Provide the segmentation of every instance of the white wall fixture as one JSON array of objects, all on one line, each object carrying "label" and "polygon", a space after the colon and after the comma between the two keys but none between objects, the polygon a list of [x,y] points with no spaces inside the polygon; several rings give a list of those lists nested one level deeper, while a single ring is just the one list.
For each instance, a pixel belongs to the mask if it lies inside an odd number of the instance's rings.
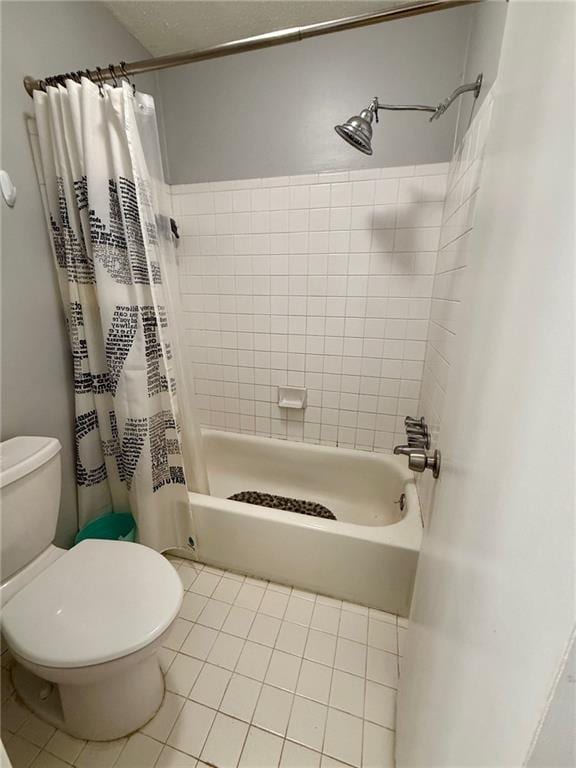
[{"label": "white wall fixture", "polygon": [[[574,104],[573,77],[575,5],[568,3],[536,3],[514,0],[509,6],[470,251],[469,293],[447,389],[442,430],[443,473],[437,483],[431,523],[422,545],[399,695],[396,763],[401,768],[440,766],[489,766],[496,768],[525,765],[565,660],[575,620],[574,566],[574,250]],[[539,764],[559,765],[548,757]]]},{"label": "white wall fixture", "polygon": [[12,208],[15,204],[16,200],[16,188],[7,172],[3,170],[0,170],[0,188],[3,197],[7,205]]},{"label": "white wall fixture", "polygon": [[278,406],[281,408],[305,409],[307,404],[307,392],[305,388],[287,387],[278,387]]}]

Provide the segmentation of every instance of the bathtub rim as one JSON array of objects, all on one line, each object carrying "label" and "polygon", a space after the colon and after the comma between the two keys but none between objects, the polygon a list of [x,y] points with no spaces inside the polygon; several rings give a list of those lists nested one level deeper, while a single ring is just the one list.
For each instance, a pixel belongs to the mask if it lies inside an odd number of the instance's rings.
[{"label": "bathtub rim", "polygon": [[390,465],[401,474],[403,481],[403,491],[406,495],[406,513],[399,521],[385,525],[365,525],[337,520],[329,520],[282,510],[277,510],[215,496],[189,492],[189,499],[192,510],[195,505],[199,505],[216,510],[220,509],[232,514],[248,516],[254,519],[265,519],[283,525],[297,526],[303,529],[322,531],[327,534],[348,536],[357,539],[376,542],[417,552],[421,550],[422,530],[420,504],[413,473],[404,466],[402,457],[379,453],[308,443],[303,443],[275,438],[202,428],[202,436],[214,434],[239,443],[246,441],[254,442],[269,441],[285,448],[287,443],[307,452],[324,453],[338,452],[339,457],[348,455],[355,458]]}]

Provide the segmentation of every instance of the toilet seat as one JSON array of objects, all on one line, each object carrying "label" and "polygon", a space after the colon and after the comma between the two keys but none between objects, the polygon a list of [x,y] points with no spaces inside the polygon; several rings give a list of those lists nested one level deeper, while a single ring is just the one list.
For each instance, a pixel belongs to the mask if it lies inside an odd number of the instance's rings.
[{"label": "toilet seat", "polygon": [[71,668],[87,667],[122,658],[145,647],[162,635],[176,617],[181,605],[183,593],[181,582],[175,570],[167,560],[155,551],[142,545],[116,541],[84,540],[57,560],[12,598],[3,608],[2,629],[8,644],[22,659],[44,667]]}]

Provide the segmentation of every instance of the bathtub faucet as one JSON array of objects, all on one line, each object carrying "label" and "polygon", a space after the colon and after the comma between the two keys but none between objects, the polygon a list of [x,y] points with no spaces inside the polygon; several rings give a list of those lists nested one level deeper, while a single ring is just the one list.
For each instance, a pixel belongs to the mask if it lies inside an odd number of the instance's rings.
[{"label": "bathtub faucet", "polygon": [[434,478],[438,478],[441,466],[441,455],[439,450],[435,450],[432,456],[428,455],[423,447],[416,447],[409,445],[400,445],[394,447],[393,452],[397,455],[403,455],[408,456],[408,466],[410,470],[421,473],[428,469],[432,470]]}]

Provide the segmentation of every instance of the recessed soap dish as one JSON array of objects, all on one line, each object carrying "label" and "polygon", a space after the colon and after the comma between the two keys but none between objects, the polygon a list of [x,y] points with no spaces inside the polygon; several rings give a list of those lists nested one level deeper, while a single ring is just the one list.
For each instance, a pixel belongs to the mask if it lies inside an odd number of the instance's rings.
[{"label": "recessed soap dish", "polygon": [[278,387],[278,406],[282,408],[302,409],[306,408],[307,402],[307,391],[305,388],[283,387]]}]

